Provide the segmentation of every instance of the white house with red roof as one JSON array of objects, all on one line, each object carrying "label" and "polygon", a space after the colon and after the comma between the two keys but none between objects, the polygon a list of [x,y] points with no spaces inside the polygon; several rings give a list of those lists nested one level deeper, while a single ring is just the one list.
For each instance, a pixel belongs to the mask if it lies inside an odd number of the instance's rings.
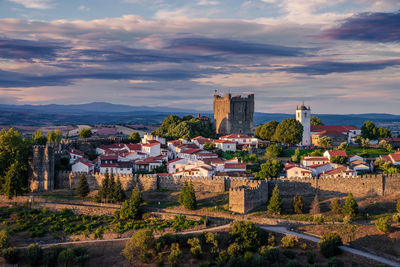
[{"label": "white house with red roof", "polygon": [[193,137],[191,141],[201,149],[204,149],[204,145],[207,143],[212,143],[213,141],[213,139],[207,138],[200,136],[198,136],[194,138]]},{"label": "white house with red roof", "polygon": [[79,172],[90,173],[94,172],[94,164],[89,161],[85,159],[81,158],[82,159],[78,159],[72,166],[72,172]]},{"label": "white house with red roof", "polygon": [[[211,165],[217,172],[223,172],[224,170],[224,166],[227,161],[225,161],[220,158],[203,158],[201,161],[205,164]],[[233,163],[235,162],[230,162]]]},{"label": "white house with red roof", "polygon": [[341,177],[350,178],[356,177],[357,175],[356,171],[346,166],[339,166],[339,167],[326,172],[322,177],[325,176],[333,177],[337,178]]},{"label": "white house with red roof", "polygon": [[150,141],[156,141],[160,143],[165,145],[166,143],[166,139],[162,137],[157,136],[150,134],[145,134],[142,139],[142,143],[147,144],[145,143],[150,143]]},{"label": "white house with red roof", "polygon": [[212,167],[204,166],[201,166],[193,168],[187,169],[186,169],[179,171],[171,175],[176,176],[194,176],[209,177],[213,175],[214,173],[214,169],[213,171]]},{"label": "white house with red roof", "polygon": [[142,152],[147,154],[151,157],[157,156],[161,154],[161,143],[157,142],[159,141],[155,141],[150,143],[144,144],[142,146]]},{"label": "white house with red roof", "polygon": [[311,126],[311,135],[312,135],[326,131],[326,133],[337,134],[341,133],[343,135],[347,135],[347,143],[354,143],[354,141],[355,137],[361,135],[361,129],[353,126],[346,126],[326,125],[317,125],[315,126]]},{"label": "white house with red roof", "polygon": [[219,138],[221,140],[225,140],[234,142],[239,145],[257,145],[259,141],[258,138],[249,137],[249,136],[241,134],[228,134],[230,135],[226,135]]},{"label": "white house with red roof", "polygon": [[166,163],[167,168],[167,172],[170,173],[176,173],[177,171],[177,165],[185,164],[188,163],[188,160],[183,158],[176,158],[172,160],[171,160]]},{"label": "white house with red roof", "polygon": [[236,151],[236,142],[227,140],[215,140],[214,143],[216,147],[217,148],[225,152],[228,151]]},{"label": "white house with red roof", "polygon": [[189,160],[196,161],[206,158],[218,158],[218,155],[214,153],[211,153],[207,151],[202,150],[198,148],[192,148],[194,149],[190,149],[184,150],[184,151],[177,154],[178,157],[180,158],[184,158]]},{"label": "white house with red roof", "polygon": [[392,153],[388,155],[388,156],[391,161],[393,165],[400,165],[400,151],[398,152]]},{"label": "white house with red roof", "polygon": [[347,154],[345,150],[328,150],[324,152],[323,156],[328,158],[330,161],[332,157],[340,156],[345,157],[347,157]]},{"label": "white house with red roof", "polygon": [[328,163],[330,162],[329,158],[325,157],[313,156],[307,156],[303,158],[302,162],[302,166],[307,167],[312,165]]},{"label": "white house with red roof", "polygon": [[139,171],[141,170],[150,172],[154,170],[156,168],[162,166],[163,162],[165,161],[164,158],[160,157],[149,157],[147,158],[142,160],[138,160],[134,161],[134,165],[135,171]]},{"label": "white house with red roof", "polygon": [[294,165],[295,166],[290,166],[286,168],[286,177],[289,178],[298,178],[296,177],[303,178],[311,178],[312,176],[312,171],[306,168]]},{"label": "white house with red roof", "polygon": [[225,163],[224,166],[224,172],[245,172],[246,170],[247,164],[245,163]]},{"label": "white house with red roof", "polygon": [[130,151],[128,152],[141,151],[142,149],[142,144],[136,144],[130,143],[132,144],[126,144],[126,148]]},{"label": "white house with red roof", "polygon": [[148,157],[148,155],[147,154],[140,151],[131,151],[133,152],[128,152],[119,154],[118,157],[118,161],[131,161],[139,159],[144,159]]},{"label": "white house with red roof", "polygon": [[114,163],[101,163],[100,166],[100,173],[105,173],[105,172],[117,174],[132,174],[133,172],[133,166],[132,162],[116,162]]},{"label": "white house with red roof", "polygon": [[84,158],[84,153],[81,151],[77,149],[72,148],[68,150],[68,152],[70,156],[70,164],[72,164],[76,162],[78,160]]},{"label": "white house with red roof", "polygon": [[331,163],[327,162],[329,163],[316,164],[308,166],[307,168],[312,171],[313,176],[319,176],[319,175],[327,172],[333,169],[337,168],[337,164]]}]

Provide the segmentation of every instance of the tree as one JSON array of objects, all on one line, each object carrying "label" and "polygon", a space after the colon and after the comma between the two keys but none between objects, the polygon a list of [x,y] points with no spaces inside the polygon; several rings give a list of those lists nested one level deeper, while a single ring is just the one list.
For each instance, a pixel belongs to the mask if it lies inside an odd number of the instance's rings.
[{"label": "tree", "polygon": [[141,138],[138,132],[132,132],[129,138],[129,141],[132,143],[136,144],[141,142]]},{"label": "tree", "polygon": [[142,215],[142,210],[141,208],[143,201],[140,190],[138,186],[136,186],[132,191],[130,199],[124,202],[123,203],[119,213],[121,219],[126,220],[130,219],[137,220],[141,219]]},{"label": "tree", "polygon": [[266,160],[275,160],[282,152],[282,148],[279,146],[273,144],[273,145],[268,146],[266,149],[264,156]]},{"label": "tree", "polygon": [[270,199],[269,203],[267,207],[268,213],[271,214],[277,215],[281,214],[283,204],[281,199],[280,196],[278,185],[276,184],[273,190],[272,195]]},{"label": "tree", "polygon": [[377,228],[377,230],[381,232],[381,233],[385,233],[385,234],[391,231],[391,226],[389,222],[388,223],[388,218],[379,218],[377,222],[375,224]]},{"label": "tree", "polygon": [[113,200],[113,197],[116,183],[115,182],[114,176],[113,172],[111,172],[109,180],[109,184],[107,190],[107,199],[112,200]]},{"label": "tree", "polygon": [[[255,224],[249,221],[233,221],[231,224],[230,243],[235,243],[239,245],[239,252],[242,253],[245,251],[256,251],[260,247],[267,236],[263,231],[258,228]],[[238,249],[233,249],[236,250]],[[232,253],[235,254],[237,253]]]},{"label": "tree", "polygon": [[22,168],[18,161],[16,161],[9,167],[4,179],[3,191],[4,195],[8,196],[10,200],[13,196],[21,195],[27,191],[24,184],[24,180]]},{"label": "tree", "polygon": [[331,138],[327,136],[321,136],[323,137],[319,138],[318,143],[319,146],[325,149],[332,146]]},{"label": "tree", "polygon": [[76,190],[78,195],[79,196],[83,198],[87,196],[88,195],[90,191],[89,186],[85,173],[82,173],[80,176],[80,181],[79,179],[78,185]]},{"label": "tree", "polygon": [[109,176],[108,170],[107,169],[104,175],[104,179],[103,177],[102,183],[99,189],[98,194],[101,199],[105,199],[107,200],[109,196],[110,181]]},{"label": "tree", "polygon": [[342,164],[343,164],[347,161],[347,157],[343,156],[332,156],[330,161],[333,163]]},{"label": "tree", "polygon": [[42,250],[38,244],[30,244],[26,250],[26,254],[29,262],[31,266],[37,266],[42,256]]},{"label": "tree", "polygon": [[192,238],[188,239],[187,244],[190,245],[190,250],[191,254],[195,257],[199,257],[203,254],[201,244],[199,238],[195,237]]},{"label": "tree", "polygon": [[291,160],[294,162],[299,162],[301,155],[300,157],[301,153],[300,155],[300,150],[301,149],[297,148],[296,147],[294,155],[292,155]]},{"label": "tree", "polygon": [[290,119],[285,119],[277,126],[273,139],[278,142],[285,144],[292,145],[298,144],[301,142],[303,133],[303,127],[300,122],[296,121],[295,119],[289,118]]},{"label": "tree", "polygon": [[317,194],[316,194],[312,202],[310,210],[310,214],[314,215],[319,214],[321,213],[320,208],[320,204],[319,199]]},{"label": "tree", "polygon": [[298,195],[297,195],[293,198],[292,202],[294,213],[298,214],[302,214],[303,213],[304,205],[302,197]]},{"label": "tree", "polygon": [[38,129],[34,133],[34,141],[35,145],[46,145],[47,141],[47,138],[44,136],[42,131]]},{"label": "tree", "polygon": [[215,144],[211,142],[206,142],[203,147],[204,149],[205,150],[210,151],[214,149],[215,148]]},{"label": "tree", "polygon": [[327,258],[332,257],[341,253],[341,249],[338,247],[343,245],[341,237],[336,233],[327,233],[322,236],[322,237],[319,243],[318,242],[318,246],[322,255]]},{"label": "tree", "polygon": [[362,125],[361,130],[361,136],[366,139],[376,140],[377,139],[381,137],[383,138],[390,137],[391,137],[391,133],[389,129],[384,128],[380,127],[377,127],[374,123],[370,121],[367,121]]},{"label": "tree", "polygon": [[311,156],[323,156],[323,154],[321,150],[319,149],[317,149],[313,151],[308,155]]},{"label": "tree", "polygon": [[311,126],[313,126],[324,125],[320,119],[320,118],[315,116],[311,116],[310,120]]},{"label": "tree", "polygon": [[79,134],[79,136],[85,140],[85,141],[92,136],[92,132],[90,128],[85,128],[81,129],[81,130]]},{"label": "tree", "polygon": [[181,251],[179,247],[179,243],[172,243],[171,246],[171,251],[169,257],[168,255],[168,260],[170,264],[171,267],[175,267],[179,266],[179,264],[183,256]]},{"label": "tree", "polygon": [[332,200],[330,204],[330,208],[332,213],[336,214],[340,214],[341,212],[341,204],[339,200],[335,198],[335,199]]},{"label": "tree", "polygon": [[277,121],[271,121],[263,125],[258,126],[255,133],[255,136],[259,138],[264,140],[273,141],[273,137],[275,133],[276,129],[279,124]]},{"label": "tree", "polygon": [[398,213],[400,214],[400,199],[398,199],[397,202],[396,208]]},{"label": "tree", "polygon": [[182,187],[181,192],[179,196],[179,203],[185,207],[183,208],[190,210],[195,210],[197,207],[197,203],[194,188],[192,184],[188,184],[187,181],[185,181],[183,186]]},{"label": "tree", "polygon": [[124,191],[122,187],[122,184],[120,180],[119,176],[118,176],[115,184],[114,187],[112,199],[116,202],[120,202],[124,200],[126,196],[125,195]]},{"label": "tree", "polygon": [[345,203],[342,209],[342,213],[345,215],[349,215],[351,217],[355,217],[358,213],[358,205],[353,196],[352,193],[349,193],[345,201]]},{"label": "tree", "polygon": [[348,143],[346,142],[342,142],[338,147],[337,149],[340,150],[346,150],[348,147]]},{"label": "tree", "polygon": [[361,147],[365,148],[369,147],[370,143],[370,140],[367,138],[363,138],[361,141]]},{"label": "tree", "polygon": [[277,160],[268,160],[267,162],[260,165],[261,170],[257,173],[255,173],[255,178],[263,180],[266,179],[277,178],[279,175],[282,169],[282,163]]},{"label": "tree", "polygon": [[156,241],[153,235],[152,230],[144,229],[136,232],[135,232],[127,243],[121,254],[129,261],[132,263],[137,257],[138,254],[140,256],[139,257],[142,261],[147,258],[147,254],[155,248]]},{"label": "tree", "polygon": [[0,252],[3,249],[7,248],[9,244],[9,236],[7,230],[3,229],[4,230],[0,230]]},{"label": "tree", "polygon": [[62,137],[62,133],[60,129],[56,129],[55,131],[51,130],[47,133],[47,141],[53,143],[59,143],[61,141]]}]

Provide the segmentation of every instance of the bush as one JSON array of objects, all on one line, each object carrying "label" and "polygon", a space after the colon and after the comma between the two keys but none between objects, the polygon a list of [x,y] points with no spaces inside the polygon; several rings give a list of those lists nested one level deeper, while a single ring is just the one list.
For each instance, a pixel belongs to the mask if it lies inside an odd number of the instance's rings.
[{"label": "bush", "polygon": [[223,251],[220,251],[216,259],[216,265],[219,266],[224,266],[228,260],[229,258],[228,254],[225,250],[221,250]]},{"label": "bush", "polygon": [[342,209],[342,213],[345,215],[349,215],[351,217],[355,217],[358,213],[358,207],[357,203],[354,198],[352,194],[353,193],[349,193],[347,197],[344,205]]},{"label": "bush", "polygon": [[303,243],[298,246],[303,250],[307,250],[308,247],[306,243]]},{"label": "bush", "polygon": [[319,243],[318,244],[321,254],[327,258],[334,256],[335,256],[341,253],[339,246],[343,245],[341,237],[336,233],[328,233],[323,235]]},{"label": "bush", "polygon": [[301,264],[296,260],[292,260],[294,259],[287,261],[286,265],[284,266],[289,267],[301,267]]},{"label": "bush", "polygon": [[157,255],[156,266],[159,267],[163,266],[164,264],[163,257],[163,253],[161,252],[160,251]]},{"label": "bush", "polygon": [[333,199],[330,204],[330,209],[332,213],[336,214],[340,214],[341,212],[341,204],[339,200],[337,199]]},{"label": "bush", "polygon": [[8,247],[9,243],[9,236],[6,230],[1,230],[0,233],[0,249],[3,249]]},{"label": "bush", "polygon": [[275,246],[276,244],[275,236],[273,234],[269,233],[268,236],[268,245],[271,246]]},{"label": "bush", "polygon": [[347,225],[351,224],[352,220],[351,216],[347,215],[346,214],[343,218],[343,223]]},{"label": "bush", "polygon": [[397,202],[396,208],[398,213],[400,213],[400,199],[398,199]]},{"label": "bush", "polygon": [[292,235],[287,234],[281,239],[282,245],[286,248],[294,248],[298,239],[298,238]]},{"label": "bush", "polygon": [[267,251],[266,256],[267,260],[271,262],[272,263],[274,263],[278,261],[280,256],[280,250],[277,248],[271,248]]},{"label": "bush", "polygon": [[[230,243],[237,243],[241,249],[241,251],[255,251],[262,245],[262,241],[267,239],[266,233],[262,230],[254,225],[254,223],[248,221],[242,222],[244,221],[234,221],[231,225],[232,230],[230,234]],[[228,252],[229,254],[229,249]]]},{"label": "bush", "polygon": [[296,252],[292,250],[285,250],[284,252],[283,250],[283,254],[286,258],[290,259],[294,259],[296,256]]},{"label": "bush", "polygon": [[240,267],[244,266],[244,262],[242,257],[238,256],[239,257],[232,257],[229,259],[228,266],[231,267]]},{"label": "bush", "polygon": [[44,251],[44,256],[43,256],[45,264],[50,267],[50,266],[54,266],[54,263],[57,262],[58,257],[59,253],[63,250],[63,248],[58,246],[54,246],[49,248]]},{"label": "bush", "polygon": [[396,214],[395,213],[392,217],[392,220],[395,222],[400,222],[400,213]]},{"label": "bush", "polygon": [[293,199],[292,203],[293,207],[294,213],[298,214],[302,214],[303,213],[304,205],[302,197],[298,195],[296,195]]},{"label": "bush", "polygon": [[310,251],[307,251],[306,255],[307,259],[307,262],[310,264],[314,264],[315,262],[316,256],[318,256],[314,253]]},{"label": "bush", "polygon": [[313,218],[313,222],[317,224],[322,224],[324,221],[324,216],[320,214],[316,215],[314,215]]},{"label": "bush", "polygon": [[341,261],[335,257],[333,257],[329,259],[326,264],[326,267],[343,267],[345,266],[344,262]]},{"label": "bush", "polygon": [[26,254],[28,259],[29,264],[32,266],[36,266],[39,262],[42,256],[42,250],[39,245],[35,244],[30,244],[26,250]]},{"label": "bush", "polygon": [[149,253],[150,250],[154,249],[155,244],[155,240],[153,234],[151,230],[140,230],[136,232],[135,232],[127,243],[121,254],[129,261],[132,262],[135,260],[138,254],[140,259],[146,261],[147,257],[146,253]]},{"label": "bush", "polygon": [[271,214],[278,215],[282,213],[282,208],[283,204],[281,199],[280,197],[278,185],[276,184],[273,190],[272,195],[269,202],[267,209],[269,214]]},{"label": "bush", "polygon": [[179,247],[179,245],[178,243],[174,243],[172,244],[171,245],[171,252],[169,256],[168,255],[168,260],[171,266],[171,267],[175,267],[179,266],[180,260],[181,262],[182,254],[182,253]]},{"label": "bush", "polygon": [[267,254],[268,248],[267,246],[261,246],[258,251],[260,255],[265,256]]},{"label": "bush", "polygon": [[14,264],[18,262],[19,258],[19,250],[14,247],[10,247],[10,248],[3,249],[1,252],[2,257],[10,264]]},{"label": "bush", "polygon": [[189,184],[185,181],[184,185],[182,187],[181,192],[179,196],[179,203],[184,206],[184,208],[189,210],[193,210],[197,209],[197,203],[194,188],[192,184],[191,183]]},{"label": "bush", "polygon": [[228,254],[232,257],[238,256],[242,254],[242,248],[240,244],[239,246],[239,244],[235,242],[229,245],[227,250]]},{"label": "bush", "polygon": [[388,218],[379,218],[377,222],[375,224],[378,230],[379,231],[383,233],[387,233],[390,232],[391,228],[391,226],[389,222],[388,223]]},{"label": "bush", "polygon": [[100,226],[102,227],[97,228],[94,233],[94,238],[97,239],[102,239],[103,237],[104,231],[105,231],[104,227]]},{"label": "bush", "polygon": [[190,250],[191,254],[195,257],[200,257],[202,254],[202,249],[199,238],[195,237],[194,238],[188,239],[187,244],[189,244],[191,246]]},{"label": "bush", "polygon": [[67,267],[67,266],[71,266],[73,265],[75,256],[71,247],[60,252],[58,256],[57,261],[60,265]]}]

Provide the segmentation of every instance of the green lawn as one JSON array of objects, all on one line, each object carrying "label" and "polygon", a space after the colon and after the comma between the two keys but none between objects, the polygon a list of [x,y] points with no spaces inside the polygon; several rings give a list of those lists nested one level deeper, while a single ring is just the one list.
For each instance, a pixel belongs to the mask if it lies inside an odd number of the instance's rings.
[{"label": "green lawn", "polygon": [[366,149],[359,147],[350,147],[346,149],[346,153],[349,155],[356,155],[365,151],[368,153],[368,157],[377,157],[380,155],[386,155],[390,153],[387,150],[379,148],[364,148]]},{"label": "green lawn", "polygon": [[[282,153],[281,157],[290,157],[294,155],[295,151],[296,150],[291,150],[285,149],[287,150],[283,150]],[[300,156],[309,154],[310,153],[315,150],[313,149],[300,149]]]}]

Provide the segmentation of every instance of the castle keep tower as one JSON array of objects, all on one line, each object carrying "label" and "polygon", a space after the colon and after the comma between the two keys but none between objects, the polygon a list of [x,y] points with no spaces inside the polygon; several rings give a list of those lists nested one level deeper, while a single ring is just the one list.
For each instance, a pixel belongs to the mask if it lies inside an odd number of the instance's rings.
[{"label": "castle keep tower", "polygon": [[311,135],[310,126],[311,110],[309,106],[308,108],[303,104],[303,105],[299,107],[296,108],[296,120],[298,121],[302,124],[303,128],[303,133],[302,142],[299,144],[303,146],[307,146],[311,145],[311,141],[312,139]]},{"label": "castle keep tower", "polygon": [[40,192],[52,190],[54,189],[55,165],[55,158],[54,147],[48,144],[45,146],[33,146],[31,150],[29,161],[29,168],[28,172],[29,182],[29,188],[31,192]]},{"label": "castle keep tower", "polygon": [[252,135],[254,131],[253,117],[254,111],[254,94],[242,95],[232,97],[230,93],[223,96],[215,93],[213,107],[216,130],[217,135],[226,135],[235,133],[240,134]]}]

